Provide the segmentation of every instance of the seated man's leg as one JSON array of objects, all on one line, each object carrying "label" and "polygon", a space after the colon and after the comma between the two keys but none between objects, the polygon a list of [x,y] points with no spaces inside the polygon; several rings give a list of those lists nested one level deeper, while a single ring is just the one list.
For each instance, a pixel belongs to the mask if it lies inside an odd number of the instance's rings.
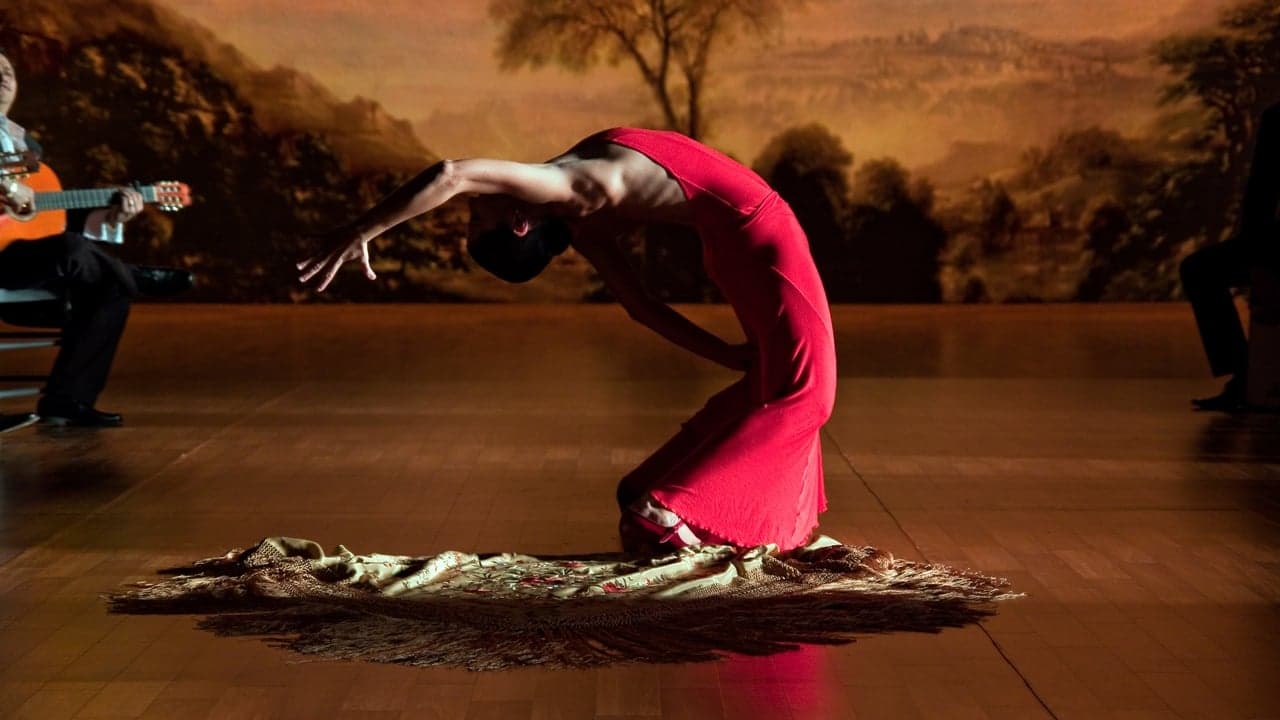
[{"label": "seated man's leg", "polygon": [[20,240],[12,242],[0,251],[0,288],[19,289],[45,287],[58,292],[74,293],[106,286],[120,287],[128,296],[136,295],[136,286],[129,266],[110,255],[79,233],[69,232],[35,240]]},{"label": "seated man's leg", "polygon": [[122,421],[118,415],[100,412],[94,409],[99,395],[105,386],[129,312],[129,299],[117,288],[108,288],[97,294],[72,296],[68,322],[64,327],[61,348],[54,363],[44,394],[38,405],[38,413],[48,421],[57,424],[96,425],[118,425]]},{"label": "seated man's leg", "polygon": [[1249,253],[1244,244],[1236,241],[1229,241],[1201,249],[1186,258],[1180,268],[1184,292],[1191,304],[1211,370],[1215,377],[1231,375],[1232,379],[1221,399],[1225,402],[1242,403],[1248,356],[1247,343],[1242,324],[1231,294],[1231,288],[1248,286],[1249,280]]},{"label": "seated man's leg", "polygon": [[0,251],[0,288],[13,290],[34,288],[46,286],[58,277],[59,259],[64,253],[65,245],[60,236],[39,240],[19,240],[11,242]]},{"label": "seated man's leg", "polygon": [[63,333],[62,343],[37,411],[46,419],[59,424],[118,425],[120,417],[95,411],[93,407],[107,380],[116,349],[128,315],[130,297],[135,290],[129,268],[77,233],[65,233],[50,238],[12,243],[0,257],[0,264],[6,265],[0,281],[6,287],[45,287],[67,295],[71,308]]}]

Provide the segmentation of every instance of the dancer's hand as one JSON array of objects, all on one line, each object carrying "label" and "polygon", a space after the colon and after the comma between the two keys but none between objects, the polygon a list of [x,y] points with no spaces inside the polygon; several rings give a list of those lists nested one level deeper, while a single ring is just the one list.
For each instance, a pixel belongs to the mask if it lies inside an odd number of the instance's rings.
[{"label": "dancer's hand", "polygon": [[370,280],[376,280],[376,274],[371,267],[368,245],[372,238],[368,238],[348,227],[344,227],[318,238],[318,244],[329,247],[328,251],[299,262],[295,265],[300,272],[299,281],[304,284],[316,277],[321,278],[316,292],[324,292],[332,281],[341,267],[347,262],[357,260],[361,262],[365,276]]}]

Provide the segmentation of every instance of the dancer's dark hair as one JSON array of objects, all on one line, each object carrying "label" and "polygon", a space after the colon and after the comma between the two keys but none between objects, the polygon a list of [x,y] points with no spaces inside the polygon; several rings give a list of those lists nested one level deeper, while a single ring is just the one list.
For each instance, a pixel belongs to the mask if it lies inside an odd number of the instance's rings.
[{"label": "dancer's dark hair", "polygon": [[497,277],[512,283],[523,283],[539,275],[554,257],[562,253],[568,247],[571,237],[571,230],[564,220],[549,218],[538,223],[522,236],[515,234],[510,228],[496,228],[484,232],[468,242],[468,250],[475,262]]}]

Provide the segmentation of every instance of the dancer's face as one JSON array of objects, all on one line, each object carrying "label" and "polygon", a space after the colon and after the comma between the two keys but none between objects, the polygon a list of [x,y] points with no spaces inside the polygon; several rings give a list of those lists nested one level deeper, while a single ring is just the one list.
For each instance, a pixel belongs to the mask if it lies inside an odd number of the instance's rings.
[{"label": "dancer's face", "polygon": [[471,217],[468,230],[469,238],[476,238],[482,233],[495,229],[509,229],[518,236],[523,236],[541,219],[541,213],[535,207],[511,197],[503,195],[486,195],[472,198],[469,203]]},{"label": "dancer's face", "polygon": [[10,62],[4,55],[0,53],[0,115],[7,115],[16,97],[18,86],[16,75]]}]

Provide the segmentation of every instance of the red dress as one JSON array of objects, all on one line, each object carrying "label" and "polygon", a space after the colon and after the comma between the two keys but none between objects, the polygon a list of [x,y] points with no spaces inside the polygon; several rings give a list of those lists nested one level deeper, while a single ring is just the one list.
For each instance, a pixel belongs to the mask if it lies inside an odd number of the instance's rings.
[{"label": "red dress", "polygon": [[696,529],[702,529],[742,547],[774,542],[782,551],[804,544],[817,524],[817,515],[826,509],[819,431],[832,412],[837,375],[832,324],[827,300],[804,233],[788,205],[754,172],[725,156],[678,133],[622,128],[599,133],[596,138],[638,151],[665,169],[685,191],[702,244],[706,271],[731,305],[758,355],[745,377],[711,398],[674,437],[620,482],[619,499],[625,502],[648,493]]}]

